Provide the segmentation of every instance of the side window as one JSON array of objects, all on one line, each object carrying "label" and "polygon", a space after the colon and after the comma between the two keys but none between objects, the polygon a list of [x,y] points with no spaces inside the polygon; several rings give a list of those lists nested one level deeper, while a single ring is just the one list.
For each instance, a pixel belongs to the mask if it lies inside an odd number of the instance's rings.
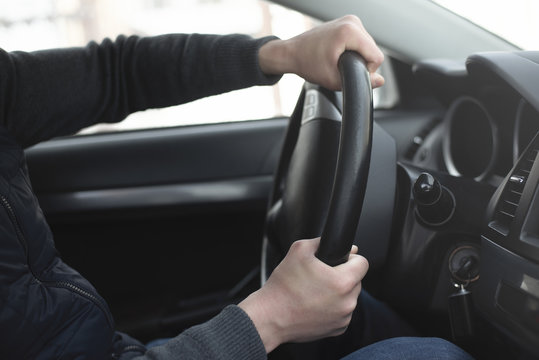
[{"label": "side window", "polygon": [[[114,38],[119,34],[148,36],[166,33],[210,33],[217,34],[242,33],[257,37],[273,34],[282,38],[290,38],[316,25],[317,21],[302,14],[264,0],[20,0],[16,1],[0,0],[3,9],[0,15],[0,47],[7,51],[18,50],[29,51],[53,47],[82,46],[92,40],[99,41],[106,37]],[[142,111],[131,115],[119,124],[99,124],[83,130],[81,134],[149,128],[270,118],[291,114],[304,80],[294,75],[286,75],[273,87],[253,87],[195,101],[191,103],[162,109]],[[375,93],[375,105],[380,103],[380,94]]]}]

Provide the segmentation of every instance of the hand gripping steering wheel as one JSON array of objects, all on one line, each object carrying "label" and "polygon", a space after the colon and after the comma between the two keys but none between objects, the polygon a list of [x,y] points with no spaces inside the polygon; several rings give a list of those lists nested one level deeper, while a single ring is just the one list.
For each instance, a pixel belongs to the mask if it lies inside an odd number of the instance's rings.
[{"label": "hand gripping steering wheel", "polygon": [[278,263],[284,256],[293,242],[297,240],[321,236],[321,242],[316,256],[329,265],[334,266],[346,261],[355,236],[366,190],[372,147],[373,120],[372,92],[370,77],[363,59],[355,52],[346,51],[341,55],[338,64],[342,82],[342,95],[317,86],[306,83],[290,120],[285,138],[269,204],[262,253],[262,281],[264,282]]}]

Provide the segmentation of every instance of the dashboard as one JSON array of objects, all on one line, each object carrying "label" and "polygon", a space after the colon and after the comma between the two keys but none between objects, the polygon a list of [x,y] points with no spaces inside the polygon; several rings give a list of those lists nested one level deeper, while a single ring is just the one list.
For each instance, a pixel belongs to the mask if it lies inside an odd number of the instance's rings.
[{"label": "dashboard", "polygon": [[[477,247],[480,260],[478,280],[473,292],[474,305],[486,320],[508,337],[538,356],[539,330],[539,188],[539,52],[494,52],[474,54],[464,63],[446,60],[429,60],[414,65],[414,74],[431,88],[447,108],[440,123],[425,137],[411,161],[418,168],[435,171],[489,186],[495,189],[481,215],[482,222]],[[471,186],[465,196],[472,200],[477,196]]]},{"label": "dashboard", "polygon": [[[425,140],[422,147],[417,151],[413,161],[418,166],[446,171],[452,175],[473,178],[479,181],[490,181],[497,186],[516,162],[539,129],[539,106],[534,98],[539,96],[539,90],[524,91],[525,97],[512,84],[517,80],[506,74],[512,81],[508,82],[496,74],[495,68],[489,73],[485,64],[477,64],[478,59],[489,59],[505,53],[486,53],[470,57],[467,70],[465,63],[445,60],[430,60],[419,63],[414,66],[415,75],[434,89],[438,98],[446,105],[447,109],[441,122]],[[528,78],[531,88],[536,87],[532,79]]]}]

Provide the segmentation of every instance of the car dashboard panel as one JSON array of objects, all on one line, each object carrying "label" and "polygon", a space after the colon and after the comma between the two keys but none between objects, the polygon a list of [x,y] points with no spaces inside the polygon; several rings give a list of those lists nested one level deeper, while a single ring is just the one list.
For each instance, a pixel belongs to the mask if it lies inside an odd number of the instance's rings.
[{"label": "car dashboard panel", "polygon": [[488,205],[481,235],[480,256],[480,278],[473,292],[475,305],[484,318],[535,356],[539,355],[539,240],[539,158],[539,52],[493,52],[475,54],[469,57],[465,64],[451,61],[432,60],[416,64],[413,69],[416,76],[431,87],[447,108],[443,121],[432,132],[415,154],[413,162],[416,166],[445,172],[457,177],[471,178],[480,183],[489,183],[497,188]]},{"label": "car dashboard panel", "polygon": [[[523,52],[521,53],[495,53],[474,55],[469,58],[467,64],[470,74],[483,78],[487,76],[497,82],[504,82],[522,97],[518,100],[513,138],[513,157],[518,159],[494,195],[487,210],[486,226],[482,238],[482,250],[481,281],[478,285],[477,303],[479,308],[494,320],[495,324],[521,344],[527,347],[537,355],[539,338],[539,202],[537,195],[537,187],[539,180],[539,162],[537,158],[539,151],[539,138],[537,134],[539,118],[537,111],[539,107],[539,52]],[[528,145],[529,137],[534,138]]]}]

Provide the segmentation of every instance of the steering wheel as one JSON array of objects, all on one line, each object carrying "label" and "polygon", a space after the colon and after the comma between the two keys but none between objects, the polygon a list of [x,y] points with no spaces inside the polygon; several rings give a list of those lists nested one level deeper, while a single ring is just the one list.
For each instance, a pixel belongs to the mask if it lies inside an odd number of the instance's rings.
[{"label": "steering wheel", "polygon": [[294,241],[321,236],[321,242],[316,256],[329,265],[334,266],[346,261],[355,236],[366,190],[372,147],[373,119],[372,91],[369,74],[364,61],[356,52],[345,51],[341,56],[338,63],[342,84],[342,95],[306,82],[291,118],[283,145],[268,208],[262,253],[262,283],[266,280]]}]

